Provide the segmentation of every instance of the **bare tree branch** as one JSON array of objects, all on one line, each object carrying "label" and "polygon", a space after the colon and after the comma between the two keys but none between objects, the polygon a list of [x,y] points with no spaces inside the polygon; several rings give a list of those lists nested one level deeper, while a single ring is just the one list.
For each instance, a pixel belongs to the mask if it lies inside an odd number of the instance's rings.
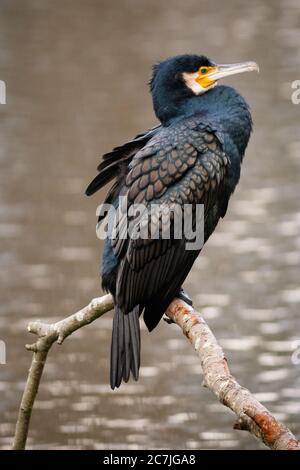
[{"label": "bare tree branch", "polygon": [[26,349],[33,352],[32,362],[29,371],[19,410],[16,426],[13,447],[14,450],[18,450],[25,449],[33,406],[38,390],[48,352],[55,340],[61,345],[65,338],[78,329],[92,322],[107,312],[113,309],[113,301],[110,295],[105,296],[93,299],[87,306],[74,314],[54,324],[48,324],[39,320],[32,322],[28,325],[28,331],[38,335],[38,340],[34,343],[30,345],[26,344]]},{"label": "bare tree branch", "polygon": [[[253,434],[267,446],[272,449],[281,450],[300,450],[300,443],[286,426],[278,422],[275,418],[248,390],[240,386],[230,373],[224,353],[212,332],[202,317],[183,301],[175,298],[166,312],[167,316],[179,326],[192,344],[200,359],[204,377],[204,384],[216,395],[220,402],[231,409],[237,416],[236,429],[246,430]],[[19,411],[16,427],[13,449],[25,449],[32,410],[39,386],[48,352],[54,342],[61,344],[65,338],[78,329],[92,322],[113,308],[113,301],[110,295],[93,299],[88,306],[74,314],[54,324],[47,324],[39,320],[29,323],[28,330],[39,337],[34,344],[26,345],[27,350],[33,351],[33,357]]]},{"label": "bare tree branch", "polygon": [[226,358],[222,349],[209,327],[203,318],[188,305],[175,298],[168,308],[167,315],[182,328],[183,332],[192,344],[200,359],[204,377],[204,384],[216,395],[220,402],[234,411],[238,419],[234,427],[237,429],[247,430],[256,436],[268,447],[275,450],[300,450],[300,444],[295,437],[287,427],[277,421],[273,415],[246,389],[240,386],[236,380],[230,373]]}]

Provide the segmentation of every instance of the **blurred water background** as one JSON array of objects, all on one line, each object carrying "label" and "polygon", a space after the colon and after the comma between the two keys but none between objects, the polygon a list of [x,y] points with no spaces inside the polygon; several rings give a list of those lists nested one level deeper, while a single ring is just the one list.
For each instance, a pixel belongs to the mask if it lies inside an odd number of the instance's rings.
[{"label": "blurred water background", "polygon": [[[300,217],[299,181],[300,173],[300,107],[291,103],[291,82],[300,78],[300,5],[298,0],[242,1],[189,0],[185,1],[125,0],[112,2],[107,0],[0,0],[0,77],[7,85],[7,105],[0,105],[0,208],[1,272],[0,339],[6,342],[8,364],[0,366],[0,449],[11,445],[18,406],[31,357],[23,345],[32,340],[26,332],[26,324],[36,317],[52,322],[71,314],[101,293],[98,274],[101,245],[95,234],[96,208],[105,192],[89,199],[84,196],[85,187],[93,176],[101,154],[155,123],[147,84],[152,64],[165,57],[180,53],[203,53],[221,63],[254,60],[261,66],[261,73],[234,77],[226,82],[238,88],[251,105],[255,126],[244,164],[242,178],[226,217],[203,251],[186,283],[187,290],[223,345],[235,376],[296,433],[300,434],[300,364],[293,364],[291,357],[300,337],[299,311]],[[62,346],[52,348],[34,410],[28,444],[30,448],[61,448],[84,449],[121,448],[254,449],[259,445],[246,433],[232,430],[234,415],[218,403],[209,391],[203,388],[200,364],[192,349],[177,327],[162,323],[151,335],[143,329],[141,379],[112,392],[108,384],[111,313],[100,320],[77,332]]]}]

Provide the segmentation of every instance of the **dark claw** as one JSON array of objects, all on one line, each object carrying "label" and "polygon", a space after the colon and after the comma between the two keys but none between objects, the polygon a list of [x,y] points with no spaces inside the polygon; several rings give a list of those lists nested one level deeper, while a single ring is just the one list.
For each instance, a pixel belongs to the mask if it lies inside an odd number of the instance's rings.
[{"label": "dark claw", "polygon": [[193,307],[193,302],[192,300],[184,290],[183,288],[180,288],[179,293],[178,291],[177,297],[182,300],[186,303],[192,307]]},{"label": "dark claw", "polygon": [[[188,295],[184,290],[183,288],[180,288],[179,292],[177,293],[176,297],[182,300],[186,303],[192,307],[193,307],[193,303],[191,299]],[[176,323],[168,317],[164,315],[163,320],[167,323],[169,324]]]},{"label": "dark claw", "polygon": [[171,324],[175,323],[173,320],[166,316],[164,316],[163,319],[166,323]]}]

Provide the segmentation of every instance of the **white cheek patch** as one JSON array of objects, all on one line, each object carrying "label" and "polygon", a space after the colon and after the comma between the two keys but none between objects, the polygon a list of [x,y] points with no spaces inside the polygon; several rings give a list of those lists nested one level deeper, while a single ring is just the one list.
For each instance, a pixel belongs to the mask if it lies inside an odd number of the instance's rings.
[{"label": "white cheek patch", "polygon": [[198,77],[198,72],[194,73],[188,73],[184,72],[183,74],[183,78],[187,86],[188,87],[192,90],[195,95],[199,95],[204,93],[214,86],[213,82],[212,85],[205,88],[200,85],[196,80]]}]

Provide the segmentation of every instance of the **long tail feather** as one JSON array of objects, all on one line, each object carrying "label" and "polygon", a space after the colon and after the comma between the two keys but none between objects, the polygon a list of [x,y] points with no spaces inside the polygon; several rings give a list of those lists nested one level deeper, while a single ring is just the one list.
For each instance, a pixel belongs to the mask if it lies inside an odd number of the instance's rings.
[{"label": "long tail feather", "polygon": [[132,311],[125,315],[117,305],[116,307],[113,322],[111,349],[111,358],[110,381],[112,389],[119,387],[122,381],[128,382],[131,372],[135,380],[138,380],[140,361],[140,335],[139,316],[140,310],[138,305]]}]

